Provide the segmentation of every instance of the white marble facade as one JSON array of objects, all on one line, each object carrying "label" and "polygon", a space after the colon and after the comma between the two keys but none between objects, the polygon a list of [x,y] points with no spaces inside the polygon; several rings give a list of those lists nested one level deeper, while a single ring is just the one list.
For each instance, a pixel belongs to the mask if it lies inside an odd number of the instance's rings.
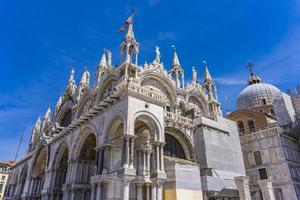
[{"label": "white marble facade", "polygon": [[6,189],[5,199],[63,199],[67,200],[80,199],[126,199],[199,199],[234,198],[249,199],[249,188],[244,166],[239,138],[235,123],[222,117],[216,93],[216,87],[205,63],[204,78],[201,82],[197,77],[197,72],[193,68],[193,81],[185,86],[184,79],[184,73],[175,50],[171,70],[167,72],[160,59],[160,50],[156,47],[156,57],[150,64],[138,65],[138,44],[135,39],[131,23],[121,46],[121,63],[117,66],[112,66],[110,50],[104,53],[97,69],[95,83],[90,84],[90,74],[87,70],[83,73],[80,83],[76,84],[74,78],[74,72],[72,68],[64,96],[60,97],[53,113],[49,107],[43,119],[38,119],[32,131],[32,136],[26,156],[12,167],[8,185]]}]

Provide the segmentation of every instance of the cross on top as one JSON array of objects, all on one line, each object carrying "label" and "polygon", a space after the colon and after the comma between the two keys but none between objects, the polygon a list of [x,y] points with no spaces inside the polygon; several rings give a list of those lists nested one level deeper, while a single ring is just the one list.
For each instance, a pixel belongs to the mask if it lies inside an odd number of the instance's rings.
[{"label": "cross on top", "polygon": [[253,75],[253,67],[254,65],[253,64],[249,62],[247,66],[248,69],[250,73],[250,75]]}]

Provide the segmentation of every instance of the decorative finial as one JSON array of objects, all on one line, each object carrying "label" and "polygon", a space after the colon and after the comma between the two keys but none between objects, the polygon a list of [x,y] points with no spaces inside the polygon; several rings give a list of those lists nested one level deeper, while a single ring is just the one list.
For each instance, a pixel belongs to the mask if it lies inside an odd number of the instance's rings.
[{"label": "decorative finial", "polygon": [[171,45],[172,49],[173,47],[174,53],[176,50],[176,46],[175,45]]}]

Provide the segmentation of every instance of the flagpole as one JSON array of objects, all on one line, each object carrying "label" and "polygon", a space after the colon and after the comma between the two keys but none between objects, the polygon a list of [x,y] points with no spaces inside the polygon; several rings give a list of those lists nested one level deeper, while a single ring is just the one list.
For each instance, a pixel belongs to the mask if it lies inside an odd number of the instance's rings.
[{"label": "flagpole", "polygon": [[19,142],[17,150],[14,161],[16,161],[18,156],[20,147],[22,142],[23,142],[23,139],[25,128],[24,126],[22,133],[21,133]]}]

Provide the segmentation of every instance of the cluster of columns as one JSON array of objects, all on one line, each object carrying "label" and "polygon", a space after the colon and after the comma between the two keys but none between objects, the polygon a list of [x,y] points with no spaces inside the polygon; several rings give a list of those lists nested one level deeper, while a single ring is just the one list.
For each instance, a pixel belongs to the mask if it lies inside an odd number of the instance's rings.
[{"label": "cluster of columns", "polygon": [[125,135],[124,138],[124,145],[125,155],[123,167],[126,168],[132,168],[130,169],[134,168],[133,164],[134,158],[134,142],[135,136],[131,135]]},{"label": "cluster of columns", "polygon": [[264,200],[275,200],[275,197],[273,189],[272,183],[270,179],[266,179],[264,180],[259,180],[258,183],[261,189],[263,197]]},{"label": "cluster of columns", "polygon": [[163,148],[165,144],[166,143],[160,142],[154,142],[152,145],[154,150],[154,154],[153,159],[156,159],[152,161],[154,162],[152,163],[156,163],[156,173],[164,173],[164,159],[163,161],[164,157]]},{"label": "cluster of columns", "polygon": [[239,196],[240,200],[251,200],[251,197],[249,185],[249,178],[246,176],[237,176],[239,177],[235,177],[235,183],[239,192]]},{"label": "cluster of columns", "polygon": [[29,194],[32,196],[40,196],[41,194],[41,192],[43,188],[44,181],[44,177],[34,177],[32,178],[31,178],[29,186]]}]

